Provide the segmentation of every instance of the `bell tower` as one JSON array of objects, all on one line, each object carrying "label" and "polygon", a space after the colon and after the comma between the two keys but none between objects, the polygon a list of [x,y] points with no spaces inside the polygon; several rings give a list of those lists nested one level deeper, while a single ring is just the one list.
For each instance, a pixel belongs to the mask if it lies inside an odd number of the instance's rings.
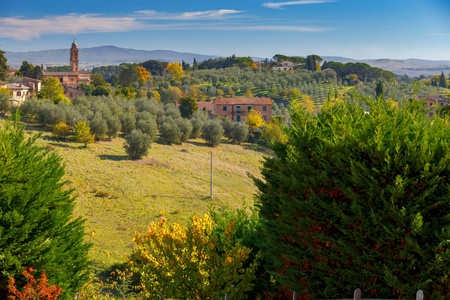
[{"label": "bell tower", "polygon": [[78,73],[79,72],[79,68],[78,51],[78,47],[76,42],[74,38],[70,51],[70,68],[72,72]]}]

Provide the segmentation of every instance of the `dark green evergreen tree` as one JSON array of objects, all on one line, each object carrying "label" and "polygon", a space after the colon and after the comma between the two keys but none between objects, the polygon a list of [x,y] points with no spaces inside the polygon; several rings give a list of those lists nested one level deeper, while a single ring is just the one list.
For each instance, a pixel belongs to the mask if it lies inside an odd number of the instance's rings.
[{"label": "dark green evergreen tree", "polygon": [[0,80],[1,80],[5,81],[6,79],[7,74],[9,70],[9,68],[7,64],[7,60],[4,54],[6,53],[0,49]]},{"label": "dark green evergreen tree", "polygon": [[184,118],[188,118],[190,119],[194,113],[194,112],[198,110],[197,100],[192,97],[187,96],[180,98],[179,103],[180,104],[179,109],[182,117]]},{"label": "dark green evergreen tree", "polygon": [[23,61],[23,62],[19,70],[21,73],[23,77],[28,77],[32,78],[34,74],[34,67],[33,65],[28,63],[27,61]]},{"label": "dark green evergreen tree", "polygon": [[440,76],[439,82],[439,86],[443,88],[447,88],[448,86],[444,73],[442,72]]},{"label": "dark green evergreen tree", "polygon": [[376,93],[376,98],[382,97],[383,99],[384,95],[384,90],[383,83],[381,80],[377,82],[375,91]]},{"label": "dark green evergreen tree", "polygon": [[309,55],[308,57],[307,55],[306,62],[306,69],[308,70],[315,71],[316,69],[316,63],[314,57],[314,55]]},{"label": "dark green evergreen tree", "polygon": [[55,284],[63,288],[63,299],[72,299],[89,277],[86,271],[88,266],[88,251],[89,245],[83,242],[84,232],[83,220],[72,216],[75,199],[72,195],[72,191],[64,188],[62,159],[54,153],[50,153],[42,147],[35,144],[38,135],[26,139],[24,132],[24,126],[19,124],[17,113],[16,119],[12,121],[7,121],[4,127],[0,129],[0,282],[0,298],[6,300],[8,277],[15,277],[18,286],[26,285],[19,275],[25,267],[32,267],[40,274],[45,270],[50,284]]},{"label": "dark green evergreen tree", "polygon": [[39,66],[35,66],[33,71],[33,75],[31,77],[39,80],[43,80],[44,79],[43,72],[42,68]]},{"label": "dark green evergreen tree", "polygon": [[365,107],[343,101],[327,104],[316,117],[299,108],[292,112],[292,127],[284,127],[288,143],[273,145],[275,155],[265,159],[262,180],[254,180],[260,191],[258,202],[260,210],[260,244],[267,262],[266,267],[277,282],[286,289],[314,299],[331,298],[351,298],[353,289],[360,287],[367,298],[413,298],[417,290],[422,289],[429,299],[444,299],[448,298],[450,269],[450,192],[448,181],[450,170],[449,140],[450,130],[447,121],[426,117],[422,103],[414,101],[402,104],[399,108],[393,107],[385,99],[374,100],[362,98]]}]

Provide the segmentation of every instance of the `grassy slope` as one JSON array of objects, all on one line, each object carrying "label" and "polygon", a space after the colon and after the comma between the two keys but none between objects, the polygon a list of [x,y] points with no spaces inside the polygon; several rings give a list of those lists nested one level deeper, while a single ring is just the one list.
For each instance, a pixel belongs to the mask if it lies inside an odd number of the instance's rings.
[{"label": "grassy slope", "polygon": [[[124,138],[117,138],[110,142],[98,142],[90,145],[85,149],[79,144],[71,142],[61,142],[52,138],[50,132],[45,132],[38,142],[43,145],[52,145],[61,156],[66,164],[66,179],[69,183],[67,188],[74,188],[77,199],[74,213],[87,219],[86,226],[87,235],[95,229],[95,234],[91,239],[94,245],[91,251],[91,258],[98,264],[103,261],[107,265],[124,261],[126,256],[131,253],[133,246],[132,238],[135,231],[144,231],[152,221],[159,220],[160,215],[164,214],[170,222],[186,223],[187,219],[194,214],[204,214],[210,206],[227,204],[231,207],[242,207],[244,201],[251,207],[256,189],[247,173],[258,176],[261,163],[264,154],[255,150],[255,145],[243,144],[242,146],[225,143],[215,148],[208,148],[201,139],[191,141],[182,145],[165,145],[161,143],[154,143],[148,156],[138,161],[132,161],[127,158],[123,148]],[[214,200],[209,199],[210,169],[210,155],[213,151]],[[37,132],[42,127],[27,127]],[[181,152],[186,148],[190,153]],[[0,126],[5,121],[0,119]]]}]

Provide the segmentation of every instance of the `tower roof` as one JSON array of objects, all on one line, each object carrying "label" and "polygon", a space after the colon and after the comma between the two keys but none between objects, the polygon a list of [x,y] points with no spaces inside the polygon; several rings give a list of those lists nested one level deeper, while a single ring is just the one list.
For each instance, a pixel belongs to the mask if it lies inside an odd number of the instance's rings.
[{"label": "tower roof", "polygon": [[71,49],[77,49],[78,47],[76,41],[74,40],[72,44]]}]

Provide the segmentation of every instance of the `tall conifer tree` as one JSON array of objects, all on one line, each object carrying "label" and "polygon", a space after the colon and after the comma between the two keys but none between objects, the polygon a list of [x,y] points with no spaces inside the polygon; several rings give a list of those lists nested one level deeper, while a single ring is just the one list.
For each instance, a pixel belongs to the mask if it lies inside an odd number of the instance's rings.
[{"label": "tall conifer tree", "polygon": [[[46,272],[50,284],[55,284],[63,288],[63,299],[73,299],[75,294],[88,279],[86,271],[88,264],[87,254],[89,246],[83,242],[84,232],[83,220],[72,216],[74,201],[71,190],[64,189],[64,183],[62,179],[64,171],[60,157],[53,153],[46,151],[43,147],[35,145],[37,135],[25,139],[24,126],[19,124],[16,116],[16,120],[7,122],[4,128],[0,128],[0,299],[6,299],[8,277],[13,277],[19,275],[25,267],[32,267],[39,273]],[[20,276],[15,278],[19,287],[24,285]]]}]

